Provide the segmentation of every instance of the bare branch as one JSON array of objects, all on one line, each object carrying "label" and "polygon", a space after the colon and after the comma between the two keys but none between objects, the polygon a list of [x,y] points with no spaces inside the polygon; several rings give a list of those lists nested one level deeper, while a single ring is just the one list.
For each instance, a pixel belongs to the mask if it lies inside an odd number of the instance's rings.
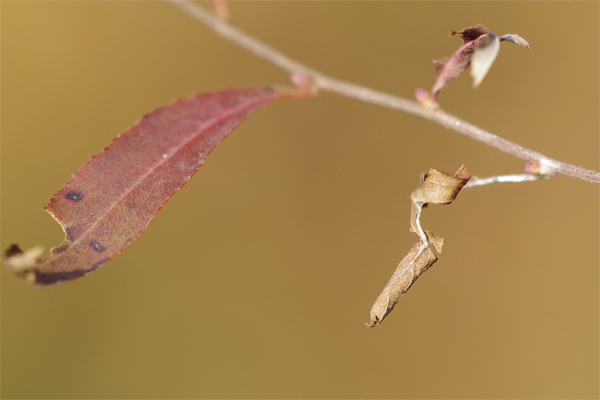
[{"label": "bare branch", "polygon": [[534,181],[542,179],[546,179],[549,177],[542,175],[520,174],[513,174],[511,175],[503,175],[495,176],[484,178],[476,178],[471,180],[466,184],[464,188],[469,188],[486,185],[494,183],[504,183],[508,182],[517,183],[521,182]]},{"label": "bare branch", "polygon": [[182,0],[166,0],[196,19],[207,25],[225,38],[235,43],[256,55],[285,70],[292,74],[298,74],[303,75],[313,81],[316,88],[322,90],[338,94],[359,100],[403,111],[437,123],[447,128],[463,134],[475,140],[524,160],[537,162],[541,167],[540,174],[546,177],[558,174],[574,177],[593,183],[600,183],[600,173],[558,161],[542,154],[514,143],[467,122],[438,108],[425,108],[416,102],[329,77],[292,59],[223,21],[193,2]]}]

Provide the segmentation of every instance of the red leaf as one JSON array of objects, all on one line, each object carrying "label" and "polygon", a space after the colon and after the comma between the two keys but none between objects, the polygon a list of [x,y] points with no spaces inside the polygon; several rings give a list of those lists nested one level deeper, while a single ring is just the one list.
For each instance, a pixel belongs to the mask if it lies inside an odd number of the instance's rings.
[{"label": "red leaf", "polygon": [[202,94],[178,101],[147,114],[137,124],[115,139],[101,152],[91,158],[51,200],[46,209],[61,225],[66,235],[64,242],[51,250],[51,256],[43,261],[38,259],[39,247],[23,253],[15,243],[5,253],[5,262],[15,274],[37,284],[51,284],[80,277],[96,269],[117,255],[139,235],[171,196],[179,190],[201,166],[208,155],[228,134],[254,112],[271,101],[285,98],[306,97],[310,93],[268,88],[234,89]]}]

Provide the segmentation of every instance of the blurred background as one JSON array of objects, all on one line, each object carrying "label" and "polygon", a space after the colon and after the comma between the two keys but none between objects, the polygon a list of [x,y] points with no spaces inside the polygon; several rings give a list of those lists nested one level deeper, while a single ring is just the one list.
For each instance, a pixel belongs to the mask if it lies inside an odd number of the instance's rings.
[{"label": "blurred background", "polygon": [[[525,163],[417,117],[325,93],[311,100],[277,103],[256,113],[213,152],[195,177],[165,207],[133,245],[91,276],[53,287],[37,288],[15,278],[2,266],[2,398],[597,398],[599,394],[599,224],[598,185],[564,177],[531,183],[494,185],[463,191],[453,205],[428,207],[422,224],[447,240],[439,262],[420,278],[379,328],[365,328],[369,309],[401,259],[419,238],[409,231],[410,194],[429,167],[453,174],[464,163],[474,176],[521,173]],[[62,229],[42,208],[80,166],[144,114],[175,99],[222,88],[289,83],[287,74],[228,42],[177,9],[163,2],[30,1],[1,3],[2,143],[2,250],[15,240],[25,249],[42,243],[48,249],[63,241]],[[233,24],[300,61],[332,76],[411,99],[416,88],[431,88],[434,82],[433,60],[451,56],[463,41],[447,33],[481,23],[497,34],[517,33],[530,42],[532,51],[505,42],[485,81],[474,91],[468,74],[450,84],[440,95],[440,106],[461,118],[556,159],[599,170],[599,3],[591,2],[244,2],[230,4]]]}]

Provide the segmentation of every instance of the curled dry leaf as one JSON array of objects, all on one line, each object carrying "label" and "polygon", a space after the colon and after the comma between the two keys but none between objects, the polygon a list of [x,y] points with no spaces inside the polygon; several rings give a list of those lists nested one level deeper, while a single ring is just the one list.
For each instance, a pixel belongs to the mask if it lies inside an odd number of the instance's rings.
[{"label": "curled dry leaf", "polygon": [[417,243],[411,249],[404,259],[401,261],[393,275],[375,302],[370,312],[370,320],[367,326],[372,327],[379,325],[383,320],[392,310],[395,305],[411,286],[416,279],[436,262],[438,258],[429,248],[421,243]]},{"label": "curled dry leaf", "polygon": [[463,45],[454,54],[451,58],[445,59],[438,61],[434,61],[434,65],[437,79],[429,95],[425,96],[423,93],[424,89],[417,89],[416,98],[423,106],[428,108],[436,102],[440,91],[451,81],[459,77],[471,65],[471,75],[474,80],[473,86],[477,87],[484,78],[495,60],[499,50],[499,45],[501,41],[508,41],[525,47],[530,50],[528,42],[517,34],[509,34],[499,37],[493,33],[487,31],[482,25],[465,29],[459,32],[453,31],[450,35],[457,35],[463,39]]},{"label": "curled dry leaf", "polygon": [[438,204],[447,205],[452,202],[471,177],[467,169],[462,165],[454,176],[445,174],[434,169],[430,169],[429,174],[422,174],[419,186],[411,195],[412,206],[411,209],[411,220],[410,218],[411,231],[419,233],[420,229],[420,222],[418,217],[423,207],[427,204]]},{"label": "curled dry leaf", "polygon": [[312,93],[280,88],[250,88],[225,90],[202,94],[176,102],[147,114],[134,126],[116,138],[101,152],[90,159],[52,198],[46,209],[62,226],[66,237],[60,246],[52,248],[50,257],[41,261],[39,247],[24,252],[14,243],[4,254],[3,260],[14,274],[34,284],[51,284],[83,276],[105,264],[135,240],[165,203],[187,182],[203,163],[208,154],[240,124],[253,113],[270,102],[281,99],[306,97]]},{"label": "curled dry leaf", "polygon": [[430,169],[429,173],[421,175],[419,186],[411,195],[412,202],[410,224],[410,231],[417,233],[421,239],[419,243],[415,244],[404,259],[399,264],[392,277],[375,302],[370,313],[370,320],[367,326],[372,327],[379,325],[417,278],[437,261],[437,257],[432,251],[430,247],[435,247],[436,251],[441,253],[444,239],[428,231],[421,228],[420,217],[423,207],[427,204],[449,204],[454,201],[460,191],[467,183],[471,176],[463,164],[453,176],[442,173],[434,169]]}]

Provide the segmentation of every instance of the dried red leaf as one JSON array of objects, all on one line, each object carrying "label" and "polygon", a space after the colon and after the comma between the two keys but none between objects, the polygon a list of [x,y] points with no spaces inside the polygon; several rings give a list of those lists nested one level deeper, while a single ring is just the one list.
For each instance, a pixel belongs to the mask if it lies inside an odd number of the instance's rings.
[{"label": "dried red leaf", "polygon": [[465,44],[469,42],[473,41],[477,39],[481,36],[487,33],[487,31],[484,27],[480,26],[473,27],[467,28],[459,32],[455,31],[451,31],[450,36],[457,35],[462,38]]},{"label": "dried red leaf", "polygon": [[515,34],[510,34],[499,37],[493,33],[487,31],[482,25],[465,29],[459,32],[453,31],[450,36],[457,35],[463,39],[463,45],[454,54],[451,58],[433,62],[437,78],[429,96],[425,96],[422,89],[418,89],[417,95],[417,99],[423,106],[428,108],[436,102],[440,91],[451,81],[459,77],[471,65],[471,75],[474,80],[473,86],[477,87],[484,78],[495,60],[499,50],[499,43],[502,41],[507,41],[518,44],[530,49],[530,47],[526,40]]},{"label": "dried red leaf", "polygon": [[116,138],[101,152],[90,159],[52,198],[46,209],[59,223],[65,232],[66,238],[61,245],[52,249],[50,258],[39,260],[39,247],[23,252],[15,243],[4,253],[4,261],[16,275],[36,284],[51,284],[76,278],[87,274],[109,261],[135,240],[170,197],[178,191],[200,167],[210,152],[235,128],[254,112],[274,100],[307,96],[311,93],[268,88],[226,90],[202,94],[186,99],[179,100],[170,105],[153,111],[145,116],[134,126]]}]

